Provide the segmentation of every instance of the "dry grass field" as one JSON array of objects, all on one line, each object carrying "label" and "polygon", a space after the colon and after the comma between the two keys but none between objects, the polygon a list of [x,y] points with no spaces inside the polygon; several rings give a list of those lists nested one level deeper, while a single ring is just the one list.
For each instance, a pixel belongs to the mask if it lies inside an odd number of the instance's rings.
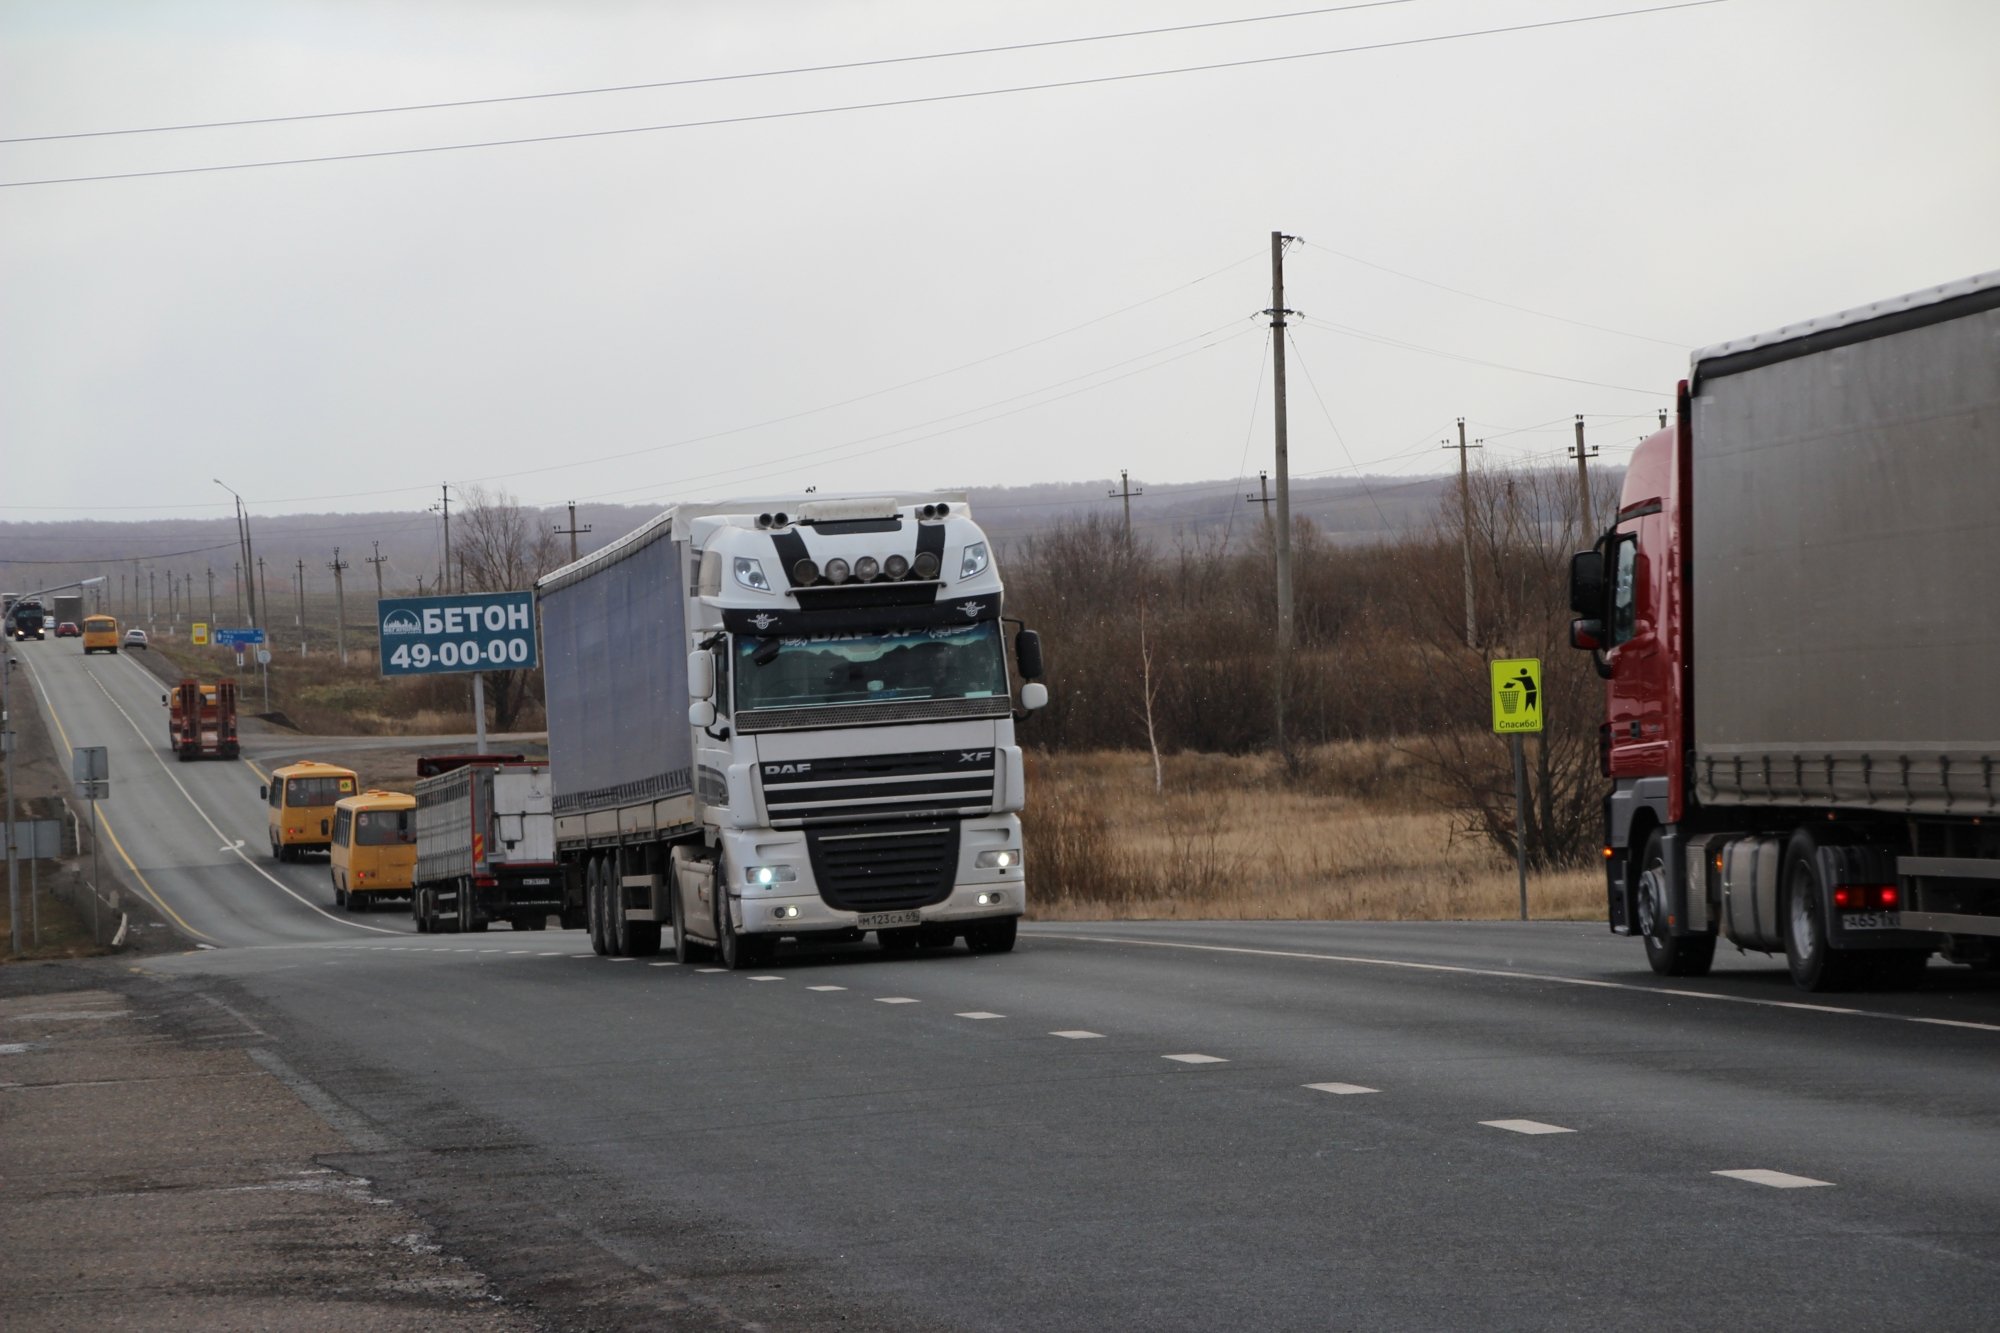
[{"label": "dry grass field", "polygon": [[[1031,755],[1025,823],[1033,915],[1041,919],[1513,919],[1520,910],[1515,870],[1489,847],[1454,830],[1452,818],[1435,805],[1411,757],[1385,741],[1322,746],[1305,755],[1299,774],[1289,777],[1274,756],[1178,755],[1165,758],[1162,789],[1155,790],[1153,760],[1142,751]],[[1603,911],[1602,872],[1589,869],[1529,877],[1529,913],[1535,919],[1596,919]]]}]

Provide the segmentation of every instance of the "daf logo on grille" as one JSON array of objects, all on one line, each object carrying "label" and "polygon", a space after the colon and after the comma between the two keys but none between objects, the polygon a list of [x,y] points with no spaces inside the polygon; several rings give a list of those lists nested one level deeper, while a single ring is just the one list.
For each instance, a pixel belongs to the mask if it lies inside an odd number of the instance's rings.
[{"label": "daf logo on grille", "polygon": [[988,750],[961,752],[960,764],[966,764],[986,762],[991,760],[994,751]]},{"label": "daf logo on grille", "polygon": [[985,608],[985,603],[976,601],[969,601],[960,605],[956,608],[964,613],[968,619],[976,618]]},{"label": "daf logo on grille", "polygon": [[749,618],[751,624],[757,629],[761,631],[767,630],[777,622],[777,618],[767,613],[761,612]]},{"label": "daf logo on grille", "polygon": [[768,764],[764,765],[764,771],[766,775],[800,774],[810,772],[813,766],[810,762],[800,763]]}]

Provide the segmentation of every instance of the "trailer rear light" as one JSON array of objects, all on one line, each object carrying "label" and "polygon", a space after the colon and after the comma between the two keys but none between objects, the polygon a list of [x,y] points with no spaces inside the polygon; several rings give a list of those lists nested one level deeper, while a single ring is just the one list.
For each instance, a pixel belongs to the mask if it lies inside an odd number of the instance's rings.
[{"label": "trailer rear light", "polygon": [[1883,886],[1880,891],[1880,905],[1885,909],[1893,909],[1899,907],[1900,897],[1899,889],[1895,886]]},{"label": "trailer rear light", "polygon": [[1833,892],[1834,905],[1838,908],[1853,910],[1858,909],[1861,904],[1862,894],[1860,890],[1854,887],[1846,886],[1837,886]]},{"label": "trailer rear light", "polygon": [[1601,854],[1607,860],[1612,859],[1615,855],[1615,851],[1613,847],[1606,845],[1601,848]]},{"label": "trailer rear light", "polygon": [[496,878],[488,876],[475,876],[473,882],[475,887],[480,888],[492,888],[497,887],[498,883]]}]

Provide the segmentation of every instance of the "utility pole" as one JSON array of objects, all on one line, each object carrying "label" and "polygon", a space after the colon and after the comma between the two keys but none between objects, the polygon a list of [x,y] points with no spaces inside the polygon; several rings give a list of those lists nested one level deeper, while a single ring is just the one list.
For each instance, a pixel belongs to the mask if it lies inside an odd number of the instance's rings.
[{"label": "utility pole", "polygon": [[[270,606],[265,571],[265,561],[263,557],[257,557],[256,562],[257,575],[256,592],[264,607],[268,616]],[[255,612],[253,607],[253,625]],[[267,699],[266,711],[269,711]]]},{"label": "utility pole", "polygon": [[371,542],[375,553],[370,557],[366,558],[367,562],[375,567],[375,579],[377,586],[378,602],[384,598],[382,567],[386,560],[379,552],[379,541]]},{"label": "utility pole", "polygon": [[306,654],[306,637],[303,625],[304,595],[304,563],[301,557],[297,562],[297,611],[296,622],[298,630],[300,652],[303,659]]},{"label": "utility pole", "polygon": [[447,590],[450,581],[451,551],[449,532],[449,484],[441,484],[443,523],[443,559],[439,574],[436,591],[441,594]]},{"label": "utility pole", "polygon": [[232,577],[237,601],[236,612],[239,624],[243,623],[243,592],[242,565],[239,561],[232,564]]},{"label": "utility pole", "polygon": [[333,571],[336,582],[336,632],[337,652],[343,667],[347,662],[344,646],[344,586],[343,573],[351,564],[340,559],[340,549],[337,545],[334,549],[334,558],[327,566]]},{"label": "utility pole", "polygon": [[212,565],[207,568],[208,616],[209,623],[212,629],[216,624],[215,602],[215,588],[214,569]]},{"label": "utility pole", "polygon": [[553,530],[558,535],[568,535],[570,539],[570,561],[575,562],[579,556],[577,537],[579,533],[588,533],[592,531],[591,525],[585,525],[579,529],[576,522],[576,503],[570,500],[567,505],[570,525],[566,528],[558,527]]},{"label": "utility pole", "polygon": [[1598,456],[1599,450],[1593,446],[1586,451],[1585,440],[1585,424],[1583,415],[1577,414],[1575,418],[1575,433],[1576,441],[1570,455],[1576,459],[1578,471],[1578,512],[1580,541],[1587,543],[1591,540],[1591,519],[1592,509],[1587,468],[1587,458]]},{"label": "utility pole", "polygon": [[147,571],[148,594],[147,605],[147,619],[150,627],[156,619],[156,593],[155,570],[149,567]]},{"label": "utility pole", "polygon": [[[1479,448],[1480,444],[1467,445],[1465,418],[1457,418],[1458,442],[1456,446],[1459,454],[1463,549],[1463,567],[1466,627],[1466,642],[1469,649],[1477,649],[1477,626],[1475,608],[1475,590],[1472,548],[1472,511],[1469,489],[1469,475],[1468,448]],[[1447,450],[1453,447],[1448,440],[1442,443]]]},{"label": "utility pole", "polygon": [[1143,495],[1143,488],[1135,492],[1130,486],[1128,471],[1121,469],[1121,489],[1108,492],[1109,496],[1113,498],[1123,497],[1123,534],[1126,547],[1130,548],[1132,539],[1130,499],[1135,495]]},{"label": "utility pole", "polygon": [[1245,494],[1246,502],[1259,504],[1267,531],[1270,527],[1272,522],[1270,506],[1273,502],[1269,494],[1269,472],[1259,470],[1260,494]]},{"label": "utility pole", "polygon": [[1275,727],[1279,752],[1289,770],[1293,760],[1285,723],[1289,660],[1293,641],[1293,611],[1285,364],[1286,314],[1283,287],[1283,254],[1287,237],[1280,231],[1271,232],[1272,295],[1271,322],[1272,327],[1276,494],[1277,609]]}]

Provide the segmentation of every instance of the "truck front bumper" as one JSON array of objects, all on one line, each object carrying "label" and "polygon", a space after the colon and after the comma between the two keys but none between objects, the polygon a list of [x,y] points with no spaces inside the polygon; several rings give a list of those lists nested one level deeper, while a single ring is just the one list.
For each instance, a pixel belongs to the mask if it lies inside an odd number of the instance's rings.
[{"label": "truck front bumper", "polygon": [[[917,925],[951,925],[1021,916],[1025,910],[1026,891],[1019,820],[1010,813],[966,819],[960,830],[958,863],[950,893],[938,902],[908,909],[861,912],[834,907],[819,894],[803,833],[790,830],[724,832],[725,871],[738,880],[727,887],[732,918],[739,933],[789,935],[862,931]],[[794,877],[763,886],[743,882],[743,866],[781,866]],[[981,856],[1002,851],[1011,853],[1006,867],[980,866]]]}]

